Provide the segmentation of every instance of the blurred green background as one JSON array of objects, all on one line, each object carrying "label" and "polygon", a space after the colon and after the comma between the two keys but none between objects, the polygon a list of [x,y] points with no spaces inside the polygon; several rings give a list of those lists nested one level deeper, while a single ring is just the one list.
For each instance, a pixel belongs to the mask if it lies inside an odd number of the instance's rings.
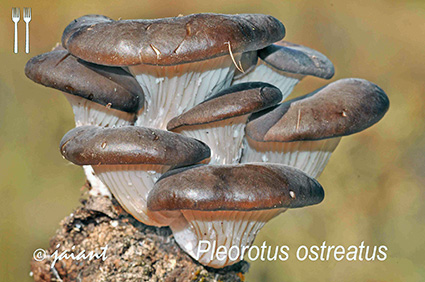
[{"label": "blurred green background", "polygon": [[[319,50],[332,60],[336,68],[336,74],[332,81],[347,77],[365,78],[377,84],[385,90],[391,101],[390,110],[380,123],[363,132],[343,139],[319,180],[326,190],[325,200],[317,206],[287,212],[265,226],[256,240],[256,245],[261,245],[263,241],[272,246],[288,245],[291,249],[289,261],[283,262],[253,262],[247,277],[247,281],[425,281],[425,208],[424,204],[425,156],[425,82],[425,1],[322,1],[237,1],[233,0],[195,1],[98,1],[38,1],[2,0],[0,4],[0,259],[0,281],[31,281],[29,263],[35,249],[48,247],[49,238],[54,234],[60,220],[69,214],[77,206],[84,180],[83,171],[62,159],[58,149],[59,140],[74,124],[71,109],[64,97],[57,91],[37,85],[24,76],[24,65],[30,57],[48,51],[60,40],[63,29],[73,18],[92,13],[103,14],[113,18],[155,18],[202,12],[235,13],[261,13],[270,14],[281,20],[287,28],[287,40]],[[320,245],[324,240],[330,245],[359,245],[363,240],[368,246],[385,245],[389,248],[387,261],[362,262],[336,261],[299,262],[295,257],[295,250],[301,245]],[[24,54],[24,22],[19,23],[20,54],[12,54],[13,24],[11,20],[11,7],[32,7],[31,38],[31,54]],[[308,77],[296,87],[293,96],[306,93],[328,82]]]}]

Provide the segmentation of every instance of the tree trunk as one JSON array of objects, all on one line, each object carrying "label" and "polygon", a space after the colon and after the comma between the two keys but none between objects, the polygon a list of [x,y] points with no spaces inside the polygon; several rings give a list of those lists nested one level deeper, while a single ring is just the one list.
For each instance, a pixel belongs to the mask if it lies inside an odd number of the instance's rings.
[{"label": "tree trunk", "polygon": [[[204,267],[192,259],[179,248],[174,239],[170,229],[166,227],[158,228],[145,225],[139,222],[123,210],[116,201],[105,197],[90,197],[81,201],[82,205],[76,211],[61,221],[61,227],[50,241],[50,247],[37,258],[32,260],[31,265],[32,274],[35,281],[176,281],[244,281],[243,274],[249,269],[249,264],[244,261],[220,270]],[[62,254],[73,255],[75,259],[59,259],[51,266],[56,258],[60,258]],[[91,251],[99,256],[88,257]]]}]

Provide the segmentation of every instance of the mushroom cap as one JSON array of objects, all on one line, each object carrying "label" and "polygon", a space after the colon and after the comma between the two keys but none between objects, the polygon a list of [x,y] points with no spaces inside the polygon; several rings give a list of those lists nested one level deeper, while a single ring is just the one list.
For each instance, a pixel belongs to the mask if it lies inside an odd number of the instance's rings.
[{"label": "mushroom cap", "polygon": [[68,160],[78,165],[122,164],[154,164],[176,166],[181,166],[194,164],[210,156],[210,149],[205,144],[198,140],[162,130],[156,129],[133,126],[128,126],[112,128],[107,128],[95,126],[80,126],[69,131],[62,139],[60,145],[60,149],[63,156]]},{"label": "mushroom cap", "polygon": [[206,211],[229,210],[238,210],[242,211],[272,209],[277,208],[297,208],[320,203],[324,197],[324,191],[322,187],[315,179],[311,178],[301,171],[292,167],[276,164],[250,163],[252,164],[220,165],[201,165],[169,171],[159,179],[148,197],[147,207],[152,211],[169,210],[199,210]]},{"label": "mushroom cap", "polygon": [[70,36],[79,30],[82,29],[91,28],[89,27],[98,23],[114,21],[110,18],[102,15],[91,14],[89,15],[85,15],[76,19],[73,20],[65,29],[62,35],[62,39],[61,39],[63,46],[67,46],[66,45]]},{"label": "mushroom cap", "polygon": [[332,62],[323,54],[313,49],[300,45],[285,41],[281,41],[258,51],[258,54],[261,59],[268,64],[282,71],[298,74],[306,75],[310,75],[326,79],[333,77],[335,71]]},{"label": "mushroom cap", "polygon": [[143,91],[133,76],[120,67],[110,67],[97,65],[85,62],[71,55],[65,50],[56,50],[47,53],[41,54],[30,59],[27,63],[25,69],[26,76],[37,83],[63,91],[92,101],[104,105],[109,105],[113,108],[127,112],[137,112],[144,99]]},{"label": "mushroom cap", "polygon": [[[87,61],[99,64],[121,66],[141,64],[162,65],[172,65],[204,60],[229,54],[229,43],[233,53],[245,52],[263,48],[283,38],[285,34],[285,29],[282,23],[272,16],[257,14],[242,14],[234,15],[212,14],[194,14],[186,16],[148,20],[121,20],[117,21],[107,20],[90,25],[82,24],[77,28],[67,27],[62,43],[72,54]],[[72,25],[76,25],[73,21]]]},{"label": "mushroom cap", "polygon": [[277,104],[282,100],[282,95],[279,89],[270,84],[261,82],[249,82],[234,85],[221,91],[184,113],[172,119],[167,125],[167,130],[172,130],[182,126],[204,124],[244,115],[259,111]]},{"label": "mushroom cap", "polygon": [[316,140],[349,135],[363,130],[371,126],[380,120],[389,108],[389,99],[383,90],[376,85],[364,79],[349,78],[339,80],[308,94],[283,103],[271,111],[254,114],[246,126],[246,133],[249,137],[257,141],[272,142],[285,142],[307,140]]}]

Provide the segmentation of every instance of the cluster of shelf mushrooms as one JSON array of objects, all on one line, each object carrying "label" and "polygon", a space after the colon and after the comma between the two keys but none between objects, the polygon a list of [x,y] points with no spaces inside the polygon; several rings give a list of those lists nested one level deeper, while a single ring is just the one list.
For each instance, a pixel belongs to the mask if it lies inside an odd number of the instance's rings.
[{"label": "cluster of shelf mushrooms", "polygon": [[[76,126],[63,137],[59,147],[63,156],[72,163],[83,166],[93,194],[107,196],[113,195],[127,212],[146,225],[170,226],[177,242],[184,251],[204,265],[219,268],[241,261],[244,256],[234,253],[221,260],[211,255],[219,246],[245,248],[251,246],[257,233],[266,222],[290,208],[297,208],[320,203],[324,197],[323,187],[314,179],[320,175],[342,137],[366,129],[381,119],[389,107],[389,100],[381,88],[363,79],[341,79],[304,96],[282,103],[300,80],[309,75],[329,79],[334,75],[334,66],[323,54],[303,46],[283,41],[285,29],[282,23],[273,17],[259,14],[224,15],[220,14],[195,14],[186,16],[151,20],[113,20],[105,16],[91,15],[81,17],[71,22],[64,31],[61,44],[50,52],[33,57],[26,65],[25,74],[35,82],[62,91],[73,108]],[[198,257],[197,251],[200,240],[214,241],[215,248]]]}]

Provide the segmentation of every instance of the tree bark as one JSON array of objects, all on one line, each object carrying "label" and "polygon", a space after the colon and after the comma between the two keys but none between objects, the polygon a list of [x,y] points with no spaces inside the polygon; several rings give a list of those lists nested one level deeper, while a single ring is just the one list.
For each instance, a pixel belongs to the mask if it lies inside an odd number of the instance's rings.
[{"label": "tree bark", "polygon": [[[104,197],[89,197],[81,200],[82,205],[73,213],[61,221],[59,229],[50,241],[50,246],[44,258],[31,261],[32,274],[35,281],[163,281],[167,282],[176,281],[245,281],[243,274],[249,269],[249,265],[246,261],[218,270],[202,266],[182,251],[176,243],[169,228],[165,227],[159,228],[145,225],[139,222],[123,210],[115,200]],[[68,256],[73,253],[75,258],[57,260],[51,268],[52,263],[55,259],[55,250],[58,257],[65,252]],[[79,254],[83,251],[86,256],[92,251],[99,255],[104,251],[104,257],[82,258]]]}]

